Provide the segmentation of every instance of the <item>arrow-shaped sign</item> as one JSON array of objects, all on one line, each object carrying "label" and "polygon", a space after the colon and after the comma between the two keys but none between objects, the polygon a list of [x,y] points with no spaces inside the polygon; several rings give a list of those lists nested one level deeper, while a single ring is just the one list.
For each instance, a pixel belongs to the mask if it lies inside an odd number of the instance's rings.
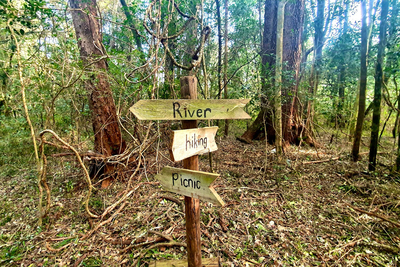
[{"label": "arrow-shaped sign", "polygon": [[173,131],[172,137],[171,160],[176,162],[192,156],[214,151],[218,150],[215,140],[215,135],[219,127],[215,126],[216,127],[194,128],[195,129],[177,130]]},{"label": "arrow-shaped sign", "polygon": [[200,199],[206,201],[211,202],[218,205],[224,206],[226,204],[224,202],[211,185],[214,181],[220,174],[209,173],[184,169],[180,169],[171,167],[164,167],[160,173],[156,175],[156,177],[167,191],[173,192],[182,195]]},{"label": "arrow-shaped sign", "polygon": [[140,100],[131,107],[130,110],[139,120],[195,120],[200,119],[200,120],[223,119],[248,119],[252,118],[242,109],[249,101],[249,99],[234,99],[212,100],[184,100],[180,99],[178,100]]}]

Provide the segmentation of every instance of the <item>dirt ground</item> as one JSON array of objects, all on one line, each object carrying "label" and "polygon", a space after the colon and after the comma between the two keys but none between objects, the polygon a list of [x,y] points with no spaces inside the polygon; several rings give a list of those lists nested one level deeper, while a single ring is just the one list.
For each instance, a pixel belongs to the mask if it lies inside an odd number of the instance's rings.
[{"label": "dirt ground", "polygon": [[[213,155],[213,171],[221,175],[215,182],[215,189],[227,205],[220,207],[201,201],[202,257],[207,258],[219,257],[223,266],[398,266],[400,261],[400,176],[392,173],[391,168],[395,161],[393,140],[389,138],[382,147],[377,171],[371,174],[367,170],[367,148],[363,148],[362,160],[356,163],[352,162],[349,153],[351,144],[344,138],[321,140],[322,147],[289,147],[283,160],[277,161],[272,147],[263,141],[256,141],[252,144],[244,144],[231,137],[226,139],[218,137],[218,150]],[[101,219],[89,219],[83,205],[87,190],[82,170],[72,157],[49,158],[47,179],[51,190],[51,209],[42,226],[38,226],[38,200],[37,177],[30,169],[19,169],[6,177],[1,177],[0,198],[0,266],[147,266],[154,261],[186,258],[186,245],[183,197],[166,191],[154,180],[154,175],[164,166],[181,167],[181,163],[172,163],[163,141],[154,143],[143,153],[141,165],[134,177],[132,187],[127,189],[127,180],[137,165],[137,161],[127,167],[121,167],[117,178],[108,189],[101,189],[98,182],[88,204],[93,213],[100,215],[111,205],[125,196],[124,200]],[[210,172],[208,155],[201,155],[200,160],[200,170]]]}]

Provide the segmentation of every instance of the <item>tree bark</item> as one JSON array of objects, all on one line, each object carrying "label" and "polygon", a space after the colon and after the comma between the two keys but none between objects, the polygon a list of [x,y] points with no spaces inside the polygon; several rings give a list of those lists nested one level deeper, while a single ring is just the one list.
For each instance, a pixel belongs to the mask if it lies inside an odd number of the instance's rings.
[{"label": "tree bark", "polygon": [[[81,59],[85,65],[89,66],[90,70],[90,78],[85,81],[85,87],[89,95],[89,104],[92,114],[92,122],[95,140],[94,141],[94,148],[95,152],[108,156],[119,154],[123,152],[125,148],[125,143],[122,137],[118,122],[116,109],[107,75],[108,66],[105,57],[105,51],[102,42],[101,27],[98,20],[97,5],[96,0],[70,0],[71,12],[79,48]],[[105,172],[112,171],[112,166],[105,166]]]},{"label": "tree bark", "polygon": [[359,157],[359,151],[362,135],[362,129],[364,121],[365,115],[366,97],[367,75],[367,60],[368,38],[368,30],[366,20],[367,19],[366,2],[368,0],[362,0],[361,2],[362,20],[361,18],[362,23],[361,34],[361,50],[360,69],[359,92],[359,103],[357,121],[354,140],[352,150],[352,156],[354,161],[357,161]]},{"label": "tree bark", "polygon": [[[298,113],[298,105],[297,98],[298,82],[301,59],[301,44],[303,28],[304,12],[304,0],[288,1],[285,7],[285,11],[286,17],[284,23],[283,46],[283,53],[284,71],[293,74],[287,80],[283,80],[284,87],[282,89],[282,135],[285,142],[288,143],[298,144],[301,140],[300,136],[304,129]],[[238,139],[243,141],[248,142],[261,136],[264,131],[262,127],[266,126],[267,137],[269,142],[273,144],[276,135],[272,120],[271,94],[270,89],[275,83],[274,79],[269,78],[275,76],[275,72],[274,67],[275,63],[277,20],[277,10],[278,2],[275,0],[265,0],[264,29],[262,44],[262,52],[261,56],[262,62],[261,75],[262,89],[262,93],[265,94],[261,99],[261,109],[256,119],[246,132]],[[306,138],[306,142],[313,143],[309,142],[310,138]]]},{"label": "tree bark", "polygon": [[[188,267],[201,267],[201,241],[200,218],[200,204],[199,199],[189,197],[185,196],[185,208],[186,230],[187,241],[188,259]],[[183,99],[197,99],[197,78],[194,76],[187,76],[180,79],[181,87],[181,94]],[[199,169],[199,160],[197,155],[183,160],[183,167],[186,169],[198,171]],[[187,121],[182,121],[182,128],[185,129],[197,128],[197,120],[189,120]]]},{"label": "tree bark", "polygon": [[[298,0],[296,1],[288,1],[285,8],[285,13],[283,53],[283,61],[285,64],[283,68],[286,73],[292,73],[283,82],[284,86],[282,90],[282,125],[283,137],[286,143],[299,144],[302,139],[307,143],[311,145],[314,145],[312,138],[306,130],[300,118],[298,110],[299,105],[297,96],[298,90],[299,77],[301,62],[302,42],[302,38],[304,19],[305,0]],[[304,134],[304,138],[300,135]]]},{"label": "tree bark", "polygon": [[387,21],[389,5],[389,0],[382,0],[381,20],[380,27],[379,40],[377,60],[375,72],[375,78],[374,99],[373,116],[371,130],[371,138],[369,158],[369,170],[374,171],[376,167],[376,159],[378,146],[379,132],[381,109],[382,90],[383,78],[383,61],[385,56],[386,38]]}]

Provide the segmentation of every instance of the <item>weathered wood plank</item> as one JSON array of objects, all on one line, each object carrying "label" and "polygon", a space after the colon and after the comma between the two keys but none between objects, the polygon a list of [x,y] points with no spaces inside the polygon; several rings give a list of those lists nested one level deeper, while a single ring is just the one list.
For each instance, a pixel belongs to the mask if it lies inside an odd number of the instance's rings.
[{"label": "weathered wood plank", "polygon": [[252,119],[242,108],[249,102],[249,99],[234,99],[208,100],[186,99],[180,99],[178,100],[140,100],[131,107],[130,110],[139,120],[195,120],[200,119],[200,120],[223,119]]},{"label": "weathered wood plank", "polygon": [[224,202],[211,186],[214,181],[220,174],[208,173],[199,171],[195,171],[170,167],[164,167],[162,170],[155,178],[158,179],[163,186],[165,190],[186,196],[201,199],[201,200],[211,202],[217,205],[224,206]]},{"label": "weathered wood plank", "polygon": [[[150,263],[149,267],[188,267],[188,261],[186,260],[166,260],[164,261],[159,261]],[[220,263],[219,258],[215,258],[205,259],[203,257],[201,266],[204,267],[219,267],[220,265]]]},{"label": "weathered wood plank", "polygon": [[181,130],[177,130],[173,131],[172,137],[171,158],[172,161],[179,161],[195,155],[203,154],[208,152],[212,152],[218,150],[217,146],[215,142],[215,135],[219,127],[210,127],[191,129]]}]

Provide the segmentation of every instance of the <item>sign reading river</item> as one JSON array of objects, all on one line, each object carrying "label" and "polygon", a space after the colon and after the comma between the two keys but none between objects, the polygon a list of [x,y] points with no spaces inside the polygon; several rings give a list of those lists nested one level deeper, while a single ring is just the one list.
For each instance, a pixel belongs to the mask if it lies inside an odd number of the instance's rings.
[{"label": "sign reading river", "polygon": [[200,119],[200,120],[223,119],[252,119],[242,108],[249,102],[249,99],[232,99],[210,100],[179,99],[177,100],[140,100],[131,107],[130,110],[139,120],[195,120]]}]

